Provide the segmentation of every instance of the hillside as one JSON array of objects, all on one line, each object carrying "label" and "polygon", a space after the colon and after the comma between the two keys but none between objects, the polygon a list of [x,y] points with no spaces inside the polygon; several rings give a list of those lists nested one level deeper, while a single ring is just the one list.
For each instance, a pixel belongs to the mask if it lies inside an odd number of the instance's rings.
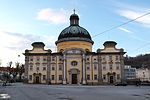
[{"label": "hillside", "polygon": [[131,65],[133,67],[140,68],[138,67],[143,67],[150,68],[150,54],[146,54],[144,55],[139,55],[135,57],[130,57],[126,56],[124,59],[125,61],[125,65]]}]

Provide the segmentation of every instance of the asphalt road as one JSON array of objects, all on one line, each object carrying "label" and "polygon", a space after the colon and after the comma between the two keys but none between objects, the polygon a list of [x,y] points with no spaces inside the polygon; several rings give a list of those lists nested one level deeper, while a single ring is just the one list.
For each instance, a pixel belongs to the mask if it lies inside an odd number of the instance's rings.
[{"label": "asphalt road", "polygon": [[[10,98],[9,100],[150,100],[150,86],[110,86],[80,86],[62,85],[42,85],[26,84],[18,83],[14,83],[10,86],[8,86],[4,87],[0,86],[0,94],[7,94],[11,97]],[[0,100],[2,100],[1,98]]]}]

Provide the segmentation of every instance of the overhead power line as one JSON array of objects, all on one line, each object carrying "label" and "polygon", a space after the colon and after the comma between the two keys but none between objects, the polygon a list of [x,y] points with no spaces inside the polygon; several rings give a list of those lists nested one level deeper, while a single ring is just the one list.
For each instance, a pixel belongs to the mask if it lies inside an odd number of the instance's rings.
[{"label": "overhead power line", "polygon": [[128,21],[119,25],[113,27],[102,32],[93,36],[92,38],[96,37],[97,36],[105,33],[112,30],[124,25],[125,25],[138,19],[150,14],[150,12],[146,13],[134,19]]}]

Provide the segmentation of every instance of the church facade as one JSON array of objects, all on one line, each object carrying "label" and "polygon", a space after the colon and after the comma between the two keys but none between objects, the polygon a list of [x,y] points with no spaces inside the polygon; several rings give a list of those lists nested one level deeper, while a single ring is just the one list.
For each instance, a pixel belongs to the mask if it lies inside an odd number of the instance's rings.
[{"label": "church facade", "polygon": [[29,83],[33,83],[54,84],[112,84],[116,82],[120,82],[124,81],[124,63],[123,56],[125,53],[123,49],[118,49],[115,47],[117,43],[113,41],[107,41],[102,45],[104,45],[104,49],[97,49],[97,51],[96,52],[92,52],[92,47],[94,43],[88,31],[84,28],[80,26],[79,25],[79,19],[78,15],[74,13],[70,17],[70,26],[64,29],[60,34],[57,41],[55,43],[57,47],[57,52],[53,53],[50,49],[46,50],[44,48],[45,44],[42,42],[36,42],[32,43],[33,49],[31,50],[25,50],[25,72],[26,82]]}]

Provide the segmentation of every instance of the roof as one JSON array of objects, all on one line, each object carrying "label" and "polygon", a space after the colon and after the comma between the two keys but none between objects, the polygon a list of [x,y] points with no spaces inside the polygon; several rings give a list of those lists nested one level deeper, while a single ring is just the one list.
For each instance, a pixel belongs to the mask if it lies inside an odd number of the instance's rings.
[{"label": "roof", "polygon": [[59,36],[58,37],[58,41],[57,39],[56,44],[61,42],[68,41],[84,41],[89,42],[93,44],[95,42],[93,42],[89,33],[86,29],[80,26],[79,25],[79,18],[77,14],[72,14],[70,17],[70,26],[62,30]]}]

